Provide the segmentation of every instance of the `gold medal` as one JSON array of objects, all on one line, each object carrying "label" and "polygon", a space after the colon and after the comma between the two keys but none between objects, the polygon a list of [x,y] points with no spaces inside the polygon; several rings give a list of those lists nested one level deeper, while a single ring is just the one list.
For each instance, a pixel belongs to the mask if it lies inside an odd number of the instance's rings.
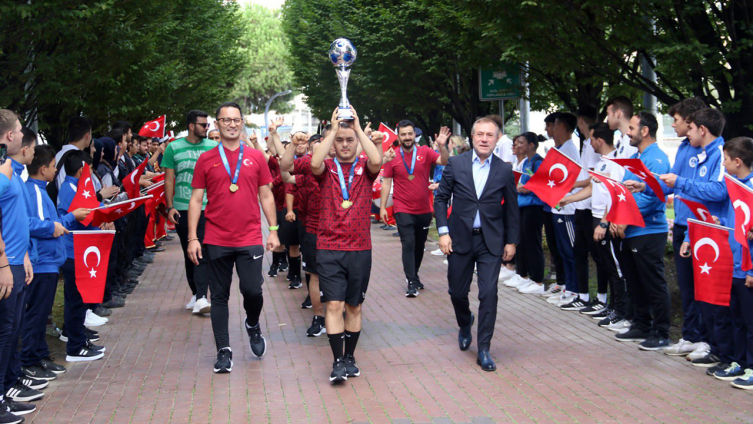
[{"label": "gold medal", "polygon": [[412,181],[415,177],[414,175],[409,175],[408,178],[408,180]]},{"label": "gold medal", "polygon": [[346,209],[350,208],[353,204],[351,201],[347,200],[346,200],[341,203],[343,204],[341,204],[344,209]]},{"label": "gold medal", "polygon": [[237,192],[239,189],[238,185],[233,183],[230,184],[229,190],[233,193]]}]

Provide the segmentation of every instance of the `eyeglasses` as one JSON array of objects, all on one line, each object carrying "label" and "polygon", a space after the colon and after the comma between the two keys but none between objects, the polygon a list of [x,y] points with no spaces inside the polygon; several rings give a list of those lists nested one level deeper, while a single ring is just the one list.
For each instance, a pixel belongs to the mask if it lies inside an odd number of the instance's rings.
[{"label": "eyeglasses", "polygon": [[229,125],[232,123],[238,125],[242,123],[242,119],[240,118],[216,118],[218,119],[216,120],[224,125]]},{"label": "eyeglasses", "polygon": [[195,123],[195,125],[198,125],[204,127],[202,128],[207,128],[211,125],[208,123]]}]

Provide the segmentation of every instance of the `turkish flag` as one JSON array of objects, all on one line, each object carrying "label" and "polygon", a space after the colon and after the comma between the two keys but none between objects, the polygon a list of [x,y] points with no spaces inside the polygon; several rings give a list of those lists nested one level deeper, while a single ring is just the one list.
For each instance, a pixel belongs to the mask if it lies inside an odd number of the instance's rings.
[{"label": "turkish flag", "polygon": [[115,231],[70,231],[73,235],[76,285],[84,303],[94,304],[103,302],[103,298],[109,262],[110,253]]},{"label": "turkish flag", "polygon": [[372,200],[375,200],[380,199],[381,195],[382,182],[383,168],[382,168],[378,176],[375,180],[372,186]]},{"label": "turkish flag", "polygon": [[391,129],[381,122],[377,131],[384,133],[386,137],[382,143],[383,152],[385,152],[392,147],[394,142],[398,140],[397,134]]},{"label": "turkish flag", "polygon": [[701,203],[693,201],[680,197],[680,200],[690,208],[696,218],[701,221],[712,224],[715,224],[711,214],[707,207]]},{"label": "turkish flag", "polygon": [[166,115],[162,115],[156,119],[151,121],[146,122],[139,131],[139,135],[144,137],[157,138],[161,139],[165,137],[165,131]]},{"label": "turkish flag", "polygon": [[[85,163],[80,177],[78,183],[76,193],[73,198],[67,212],[71,212],[76,209],[81,208],[93,209],[99,207],[100,203],[97,199],[93,183],[91,177],[91,171],[89,165]],[[87,226],[91,220],[91,215],[90,213],[82,223]]]},{"label": "turkish flag", "polygon": [[156,183],[155,184],[159,182],[164,181],[165,177],[165,173],[159,173],[152,178],[152,183]]},{"label": "turkish flag", "polygon": [[131,199],[95,209],[89,214],[94,216],[90,225],[98,226],[103,223],[112,222],[130,213],[146,202],[147,200],[152,199],[152,196],[146,196],[133,199]]},{"label": "turkish flag", "polygon": [[516,187],[520,182],[520,180],[523,174],[522,172],[513,170],[515,181]]},{"label": "turkish flag", "polygon": [[620,182],[595,172],[589,171],[589,174],[594,178],[600,181],[609,192],[611,199],[611,205],[606,217],[609,222],[618,225],[631,225],[641,227],[645,227],[645,222],[633,196],[627,188]]},{"label": "turkish flag", "polygon": [[576,181],[581,170],[581,166],[577,163],[560,152],[556,149],[550,149],[547,155],[536,172],[527,182],[524,187],[537,195],[540,199],[551,207],[556,207],[560,200],[568,194],[572,189]]},{"label": "turkish flag", "polygon": [[688,226],[694,272],[695,300],[722,306],[730,306],[731,287],[732,283],[734,262],[729,240],[729,228],[702,222],[692,219],[688,219]]},{"label": "turkish flag", "polygon": [[152,195],[155,202],[155,206],[162,203],[166,203],[164,193],[165,193],[164,188],[164,182],[159,182],[144,189],[143,194],[146,195]]},{"label": "turkish flag", "polygon": [[751,263],[750,250],[748,244],[747,235],[753,226],[751,219],[751,214],[750,205],[753,205],[753,190],[729,175],[725,175],[725,180],[729,196],[735,211],[735,223],[734,230],[735,240],[741,244],[743,253],[742,256],[742,270],[747,271],[753,268],[753,263]]},{"label": "turkish flag", "polygon": [[651,172],[640,159],[612,159],[604,157],[604,158],[622,166],[635,175],[648,185],[652,189],[659,200],[665,203],[666,199],[661,186],[658,181]]},{"label": "turkish flag", "polygon": [[139,197],[140,189],[139,182],[140,178],[144,173],[147,163],[145,159],[137,168],[125,177],[122,181],[123,186],[129,198],[133,199]]}]

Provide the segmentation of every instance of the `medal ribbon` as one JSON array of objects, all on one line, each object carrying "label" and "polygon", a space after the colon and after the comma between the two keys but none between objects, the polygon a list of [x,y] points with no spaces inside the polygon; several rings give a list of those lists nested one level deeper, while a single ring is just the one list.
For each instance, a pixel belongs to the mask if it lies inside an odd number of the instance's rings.
[{"label": "medal ribbon", "polygon": [[415,167],[415,165],[417,157],[417,149],[415,145],[413,148],[412,158],[412,162],[409,170],[407,163],[405,161],[404,153],[404,149],[400,148],[400,151],[403,163],[405,168],[409,175],[413,175]]},{"label": "medal ribbon", "polygon": [[231,183],[237,185],[238,179],[244,152],[244,145],[242,142],[240,145],[240,150],[236,168],[235,171],[235,175],[231,174],[229,163],[225,153],[224,148],[222,144],[218,145],[219,152],[224,166],[228,174],[231,178]]},{"label": "medal ribbon", "polygon": [[357,162],[358,161],[352,163],[349,173],[349,177],[347,186],[346,186],[343,172],[340,164],[336,158],[334,158],[334,162],[336,166],[338,176],[343,198],[344,201],[349,201],[349,195],[350,189],[354,176],[354,172]]}]

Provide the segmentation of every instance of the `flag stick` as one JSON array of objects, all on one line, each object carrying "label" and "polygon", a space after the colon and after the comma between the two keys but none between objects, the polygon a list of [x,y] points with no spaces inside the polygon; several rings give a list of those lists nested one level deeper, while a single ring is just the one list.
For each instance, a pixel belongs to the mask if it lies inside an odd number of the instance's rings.
[{"label": "flag stick", "polygon": [[727,227],[702,221],[696,220],[697,219],[688,218],[688,222],[692,222],[692,223],[701,225],[713,228],[729,231],[734,231],[734,229],[732,228]]},{"label": "flag stick", "polygon": [[101,209],[127,204],[140,200],[147,198],[153,198],[153,195],[148,195],[146,196],[142,196],[137,198],[131,199],[124,201],[113,203],[95,208],[91,210]]}]

